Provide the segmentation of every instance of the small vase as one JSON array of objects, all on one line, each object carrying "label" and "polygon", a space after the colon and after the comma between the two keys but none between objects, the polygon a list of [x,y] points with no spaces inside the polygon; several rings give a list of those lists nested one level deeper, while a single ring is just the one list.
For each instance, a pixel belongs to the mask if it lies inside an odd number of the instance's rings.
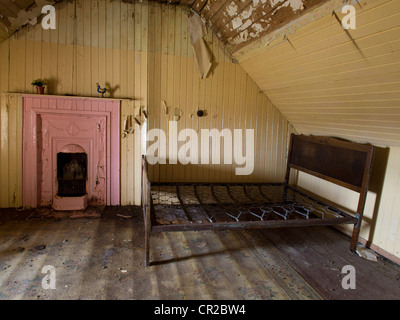
[{"label": "small vase", "polygon": [[45,87],[44,86],[38,87],[40,86],[36,86],[37,93],[40,94],[44,94],[44,91]]}]

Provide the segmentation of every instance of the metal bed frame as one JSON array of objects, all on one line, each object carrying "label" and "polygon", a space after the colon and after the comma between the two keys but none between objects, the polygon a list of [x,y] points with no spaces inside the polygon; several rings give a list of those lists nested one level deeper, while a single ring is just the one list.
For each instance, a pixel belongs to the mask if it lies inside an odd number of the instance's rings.
[{"label": "metal bed frame", "polygon": [[[351,252],[356,249],[363,215],[374,150],[373,146],[327,137],[298,135],[292,134],[290,141],[285,181],[280,183],[151,183],[148,177],[146,156],[142,156],[142,205],[145,227],[145,265],[150,266],[150,238],[153,233],[175,231],[222,230],[233,229],[270,228],[283,227],[322,226],[344,224],[354,224],[350,247]],[[289,177],[292,169],[302,171],[360,193],[356,213],[346,212],[336,206],[317,199],[305,191],[289,185]]]}]

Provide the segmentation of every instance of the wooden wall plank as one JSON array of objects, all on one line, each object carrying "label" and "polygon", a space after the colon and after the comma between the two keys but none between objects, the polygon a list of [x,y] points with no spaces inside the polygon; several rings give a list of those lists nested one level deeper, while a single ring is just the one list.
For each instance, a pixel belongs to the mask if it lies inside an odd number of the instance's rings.
[{"label": "wooden wall plank", "polygon": [[9,105],[8,97],[2,97],[1,101],[0,118],[0,130],[1,134],[0,141],[0,178],[2,182],[2,186],[6,186],[4,189],[3,187],[0,196],[0,207],[9,207],[9,196],[10,192],[9,185],[9,149],[9,121],[8,117]]},{"label": "wooden wall plank", "polygon": [[[262,158],[271,147],[272,141],[264,132],[267,128],[263,122],[272,122],[276,135],[285,136],[286,129],[280,117],[267,118],[267,109],[275,109],[256,84],[238,64],[233,63],[216,36],[210,30],[205,39],[216,60],[213,71],[206,79],[200,79],[187,30],[187,20],[188,8],[178,7],[157,3],[152,4],[136,2],[132,4],[122,1],[95,0],[87,1],[77,0],[57,5],[57,29],[46,33],[38,26],[32,27],[25,33],[2,44],[1,56],[5,58],[0,67],[11,71],[1,74],[1,92],[13,91],[32,92],[30,81],[35,77],[46,77],[49,81],[48,92],[52,94],[65,94],[99,96],[93,83],[98,82],[103,86],[108,82],[112,88],[119,87],[113,93],[116,98],[133,98],[134,102],[123,101],[121,105],[121,131],[125,120],[129,116],[138,114],[140,107],[148,109],[149,118],[147,125],[151,128],[159,128],[168,134],[168,121],[174,119],[175,108],[181,111],[177,129],[192,128],[200,135],[201,129],[244,129],[254,127],[263,138],[256,141],[259,152],[255,173],[248,177],[240,177],[235,174],[236,165],[159,165],[152,168],[151,177],[156,181],[217,181],[252,180],[259,176],[273,179],[283,176],[280,167],[275,175],[275,161],[266,163]],[[14,192],[20,172],[14,163],[10,164],[10,157],[20,157],[19,151],[9,144],[10,140],[18,140],[21,133],[15,129],[21,120],[17,110],[18,99],[6,98],[13,110],[9,115],[5,109],[6,102],[1,99],[1,129],[5,136],[2,141],[1,164],[1,181],[6,181],[10,192],[3,195],[2,206],[7,206],[20,201]],[[135,133],[121,139],[121,204],[137,204],[140,199],[140,157],[140,131],[138,127]],[[195,114],[198,109],[206,110],[208,116],[200,118]],[[161,101],[167,102],[171,114],[166,114]],[[263,120],[257,118],[261,111]],[[220,151],[213,148],[210,153]],[[32,63],[39,57],[39,63]],[[283,145],[279,152],[286,150]],[[7,61],[12,52],[12,60]]]}]

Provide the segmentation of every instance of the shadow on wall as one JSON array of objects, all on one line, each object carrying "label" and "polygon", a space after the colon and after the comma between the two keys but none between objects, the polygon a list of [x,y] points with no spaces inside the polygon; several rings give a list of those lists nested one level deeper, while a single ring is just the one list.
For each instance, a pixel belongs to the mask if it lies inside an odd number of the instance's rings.
[{"label": "shadow on wall", "polygon": [[363,216],[363,220],[367,222],[370,227],[369,234],[366,245],[370,246],[374,237],[378,214],[379,212],[381,201],[383,186],[385,178],[389,155],[390,149],[386,148],[376,147],[375,145],[375,150],[374,155],[368,190],[375,193],[376,195],[374,210],[371,218]]},{"label": "shadow on wall", "polygon": [[47,94],[52,95],[56,95],[57,93],[58,84],[58,80],[56,78],[52,77],[51,78],[47,78]]},{"label": "shadow on wall", "polygon": [[275,170],[267,173],[262,167],[263,171],[259,170],[255,167],[253,173],[249,175],[235,175],[235,169],[244,166],[234,164],[230,165],[220,164],[222,165],[204,164],[195,165],[191,164],[183,165],[178,163],[176,164],[148,165],[149,173],[149,178],[151,182],[219,182],[223,183],[236,182],[283,182],[284,178],[285,172],[279,174],[278,171],[275,175]]}]

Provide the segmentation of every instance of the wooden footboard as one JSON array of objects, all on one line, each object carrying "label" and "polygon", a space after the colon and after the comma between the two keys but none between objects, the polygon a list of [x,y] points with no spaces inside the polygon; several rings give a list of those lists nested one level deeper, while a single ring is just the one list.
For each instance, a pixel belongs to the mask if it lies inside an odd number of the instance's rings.
[{"label": "wooden footboard", "polygon": [[[150,238],[152,233],[170,231],[189,231],[288,227],[335,225],[340,224],[355,224],[350,246],[350,250],[355,250],[359,234],[367,191],[374,147],[325,137],[309,137],[301,135],[291,135],[286,176],[284,183],[150,183],[147,172],[147,164],[144,156],[142,160],[142,202],[145,230],[145,262],[147,267],[150,263]],[[360,194],[358,206],[356,213],[347,212],[314,198],[308,194],[288,185],[290,169],[300,170],[353,190]]]},{"label": "wooden footboard", "polygon": [[151,225],[151,212],[152,208],[151,189],[151,184],[148,177],[147,164],[146,158],[143,155],[142,160],[142,169],[141,192],[141,202],[143,213],[144,221],[145,243],[144,242],[145,248],[145,265],[149,267],[149,253],[150,247]]}]

